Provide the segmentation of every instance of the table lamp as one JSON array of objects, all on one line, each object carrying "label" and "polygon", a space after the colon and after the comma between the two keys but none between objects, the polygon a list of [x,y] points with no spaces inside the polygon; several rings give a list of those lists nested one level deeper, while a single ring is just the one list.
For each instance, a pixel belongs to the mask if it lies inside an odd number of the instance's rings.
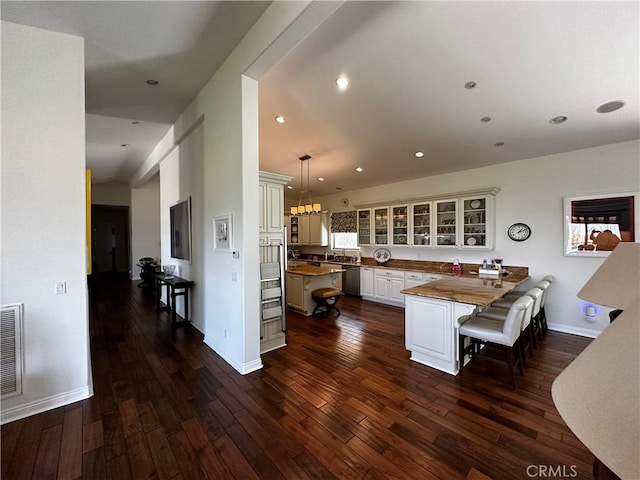
[{"label": "table lamp", "polygon": [[560,415],[579,440],[615,475],[624,479],[640,479],[640,243],[624,242],[616,247],[579,292],[578,297],[593,303],[622,310],[621,314],[554,380],[552,387],[552,397]]}]

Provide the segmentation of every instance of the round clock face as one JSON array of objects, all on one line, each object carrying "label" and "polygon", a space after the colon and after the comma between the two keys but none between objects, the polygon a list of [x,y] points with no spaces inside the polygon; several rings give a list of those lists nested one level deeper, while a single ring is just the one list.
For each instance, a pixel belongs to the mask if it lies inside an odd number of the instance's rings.
[{"label": "round clock face", "polygon": [[342,198],[341,200],[341,204],[343,207],[347,207],[349,205],[349,201],[348,198]]},{"label": "round clock face", "polygon": [[530,237],[531,233],[531,228],[527,225],[523,223],[515,223],[508,228],[508,234],[509,238],[515,241],[525,241]]}]

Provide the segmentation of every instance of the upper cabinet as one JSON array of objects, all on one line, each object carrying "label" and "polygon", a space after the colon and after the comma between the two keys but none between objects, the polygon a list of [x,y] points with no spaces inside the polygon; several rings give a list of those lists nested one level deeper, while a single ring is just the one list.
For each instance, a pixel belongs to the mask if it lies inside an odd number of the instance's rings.
[{"label": "upper cabinet", "polygon": [[261,244],[279,242],[283,241],[282,235],[284,231],[283,224],[284,200],[284,185],[290,181],[292,177],[261,171],[259,174],[259,231]]},{"label": "upper cabinet", "polygon": [[304,245],[325,246],[329,246],[329,217],[327,211],[315,214],[309,214],[293,215],[289,217],[289,243],[292,245]]},{"label": "upper cabinet", "polygon": [[373,209],[374,231],[374,245],[388,245],[389,241],[388,239],[389,233],[389,207],[378,207]]},{"label": "upper cabinet", "polygon": [[360,246],[371,244],[371,228],[374,232],[373,245],[406,246],[428,248],[495,249],[495,198],[498,188],[464,195],[447,197],[435,197],[431,199],[416,199],[400,205],[379,206],[358,210],[358,237]]},{"label": "upper cabinet", "polygon": [[424,246],[427,247],[432,246],[431,223],[431,218],[432,202],[422,202],[420,203],[415,203],[411,205],[411,219],[410,217],[412,235],[411,240],[412,245]]},{"label": "upper cabinet", "polygon": [[371,245],[371,226],[372,220],[371,213],[371,209],[362,209],[357,211],[357,223],[358,245]]},{"label": "upper cabinet", "polygon": [[391,245],[409,245],[409,209],[408,205],[403,205],[399,206],[391,206]]}]

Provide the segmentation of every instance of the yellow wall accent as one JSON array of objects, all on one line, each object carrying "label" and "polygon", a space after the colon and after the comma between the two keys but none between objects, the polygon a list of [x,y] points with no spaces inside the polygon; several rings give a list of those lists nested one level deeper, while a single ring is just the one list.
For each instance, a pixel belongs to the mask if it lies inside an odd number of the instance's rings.
[{"label": "yellow wall accent", "polygon": [[91,246],[92,242],[91,235],[91,170],[86,168],[86,237],[86,243],[87,265],[87,273],[89,276],[92,272],[92,253]]}]

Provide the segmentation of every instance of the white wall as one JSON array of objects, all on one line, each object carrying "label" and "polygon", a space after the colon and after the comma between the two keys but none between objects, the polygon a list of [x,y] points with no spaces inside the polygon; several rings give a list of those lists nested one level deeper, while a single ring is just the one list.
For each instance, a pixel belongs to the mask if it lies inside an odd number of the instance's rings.
[{"label": "white wall", "polygon": [[140,279],[140,268],[136,265],[139,259],[143,257],[161,258],[160,237],[160,184],[158,180],[148,182],[143,187],[131,189],[131,247],[132,257],[131,262],[133,274],[133,279]]},{"label": "white wall", "polygon": [[[554,329],[595,337],[608,323],[607,309],[600,310],[596,323],[584,322],[583,302],[575,295],[602,262],[603,258],[567,257],[563,256],[563,196],[632,191],[640,191],[640,141],[631,141],[448,174],[423,178],[332,195],[318,198],[324,207],[336,212],[352,209],[355,205],[427,195],[444,194],[493,187],[501,187],[496,199],[496,250],[488,252],[447,249],[422,249],[406,247],[390,247],[392,258],[450,261],[458,257],[462,262],[481,263],[483,258],[503,258],[506,265],[528,266],[532,278],[523,288],[532,284],[548,273],[557,277],[550,291],[546,308],[550,325]],[[532,228],[532,237],[523,243],[508,240],[506,230],[513,222],[524,222]],[[349,198],[351,206],[346,210],[339,204],[342,197]],[[363,256],[372,256],[375,247],[362,247]],[[326,249],[307,250],[320,253]]]},{"label": "white wall", "polygon": [[[24,303],[24,394],[2,400],[2,423],[86,398],[92,394],[89,353],[85,231],[85,135],[84,98],[84,46],[81,38],[2,21],[1,43],[2,119],[2,142],[1,211],[2,215],[1,270],[1,304]],[[55,295],[55,284],[58,280],[66,282],[67,294]]]},{"label": "white wall", "polygon": [[106,182],[102,183],[96,183],[92,184],[92,204],[101,205],[130,206],[131,202],[131,192],[129,184],[124,182]]},{"label": "white wall", "polygon": [[[182,154],[176,161],[174,148],[182,149],[196,123],[202,120],[202,211],[194,219],[194,243],[199,240],[202,249],[200,255],[194,258],[189,274],[196,283],[194,291],[194,304],[202,306],[202,311],[193,313],[194,322],[203,322],[206,344],[210,346],[239,372],[246,373],[261,368],[260,350],[258,225],[258,108],[256,79],[290,50],[339,6],[340,2],[273,2],[152,152],[132,179],[132,187],[148,179],[161,161],[161,203],[164,207],[179,192],[183,197],[192,192],[183,190]],[[232,253],[213,252],[213,217],[229,214],[233,215],[233,248],[239,252],[239,258],[233,258]],[[163,232],[162,255],[164,261],[167,239]],[[197,264],[202,273],[192,270]],[[164,233],[168,227],[163,224],[161,228]]]},{"label": "white wall", "polygon": [[[161,250],[161,261],[163,265],[173,264],[177,266],[175,274],[183,278],[189,279],[195,282],[191,292],[190,315],[193,324],[200,330],[204,332],[205,324],[203,315],[204,289],[203,249],[203,172],[203,129],[201,123],[163,160],[160,166],[160,187],[159,210]],[[170,207],[186,199],[191,198],[192,233],[191,252],[191,261],[171,258],[170,237]],[[184,317],[184,308],[183,299],[179,298],[177,302],[177,312]]]}]

